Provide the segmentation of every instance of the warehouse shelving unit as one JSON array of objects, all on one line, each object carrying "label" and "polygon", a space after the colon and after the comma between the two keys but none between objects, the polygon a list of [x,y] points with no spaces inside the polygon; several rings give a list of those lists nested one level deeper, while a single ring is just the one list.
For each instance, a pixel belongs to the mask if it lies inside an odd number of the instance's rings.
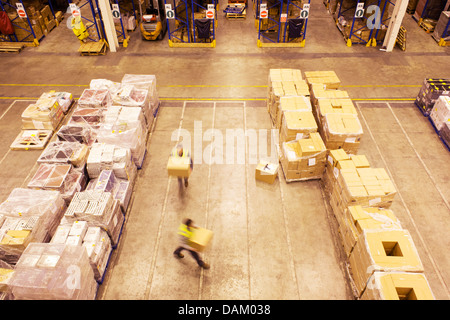
[{"label": "warehouse shelving unit", "polygon": [[[446,23],[444,19],[442,22],[440,18],[434,32],[432,36],[438,43],[439,46],[450,46],[450,18],[448,18],[447,19]],[[443,30],[441,32],[441,26],[438,24],[442,23]],[[447,17],[448,17],[448,12],[446,12]],[[445,13],[443,11],[443,13],[441,15]]]},{"label": "warehouse shelving unit", "polygon": [[[344,0],[339,0],[338,4],[339,6],[336,18],[336,25],[343,35],[348,47],[354,44],[363,44],[367,46],[375,46],[383,43],[384,33],[386,32],[390,18],[388,9],[390,5],[395,6],[395,4],[388,0],[378,0],[366,2],[359,0],[353,6],[343,9]],[[371,6],[375,6],[378,8],[370,14],[380,17],[378,21],[379,25],[373,28],[369,27],[369,24],[374,22],[374,19],[369,20],[366,14],[367,10]]]},{"label": "warehouse shelving unit", "polygon": [[[298,1],[284,0],[276,0],[263,3],[262,0],[258,0],[255,7],[256,17],[258,20],[258,39],[257,43],[258,47],[304,47],[306,39],[306,33],[309,14],[310,0],[306,1],[302,4]],[[294,27],[297,31],[294,37]],[[293,29],[289,30],[290,25]]]},{"label": "warehouse shelving unit", "polygon": [[[97,8],[98,8],[98,0],[91,0],[84,0],[84,2],[81,2],[78,6],[80,10],[81,14],[81,19],[85,21],[85,26],[89,33],[88,40],[95,42],[101,41],[103,38],[101,33],[100,28],[103,28],[103,34],[104,32],[104,28],[101,17],[100,12]],[[90,16],[83,14],[83,8],[89,10],[87,11],[92,15]],[[74,1],[68,0],[69,5]]]},{"label": "warehouse shelving unit", "polygon": [[[17,15],[14,19],[10,20],[14,27],[18,28],[24,31],[24,35],[21,37],[16,34],[10,35],[8,37],[11,42],[31,42],[34,46],[38,46],[41,39],[46,35],[42,34],[39,34],[35,31],[27,13],[26,18],[21,18]],[[5,1],[0,0],[0,7],[2,11],[7,11],[6,8],[10,8],[17,12],[17,6]],[[15,4],[19,3],[25,8],[22,0],[18,0]],[[54,13],[51,5],[51,1],[49,1],[49,5],[54,16]],[[25,26],[18,25],[21,22],[25,22]]]},{"label": "warehouse shelving unit", "polygon": [[[215,37],[215,32],[217,21],[217,12],[216,8],[217,4],[215,0],[210,0],[206,7],[194,0],[182,0],[177,3],[176,0],[165,0],[167,27],[169,38],[168,42],[170,47],[215,47],[216,40]],[[209,37],[205,37],[198,32],[201,25],[205,25],[207,30],[209,24]],[[207,17],[207,12],[211,13],[211,17]]]},{"label": "warehouse shelving unit", "polygon": [[[120,8],[119,0],[110,0],[111,5],[116,5],[116,9],[118,13],[118,17],[113,15],[115,19],[119,20],[119,25],[116,29],[119,44],[123,45],[123,47],[127,47],[128,46],[128,42],[130,38],[127,34],[126,27],[125,29]],[[133,3],[133,7],[134,9],[134,5]]]}]

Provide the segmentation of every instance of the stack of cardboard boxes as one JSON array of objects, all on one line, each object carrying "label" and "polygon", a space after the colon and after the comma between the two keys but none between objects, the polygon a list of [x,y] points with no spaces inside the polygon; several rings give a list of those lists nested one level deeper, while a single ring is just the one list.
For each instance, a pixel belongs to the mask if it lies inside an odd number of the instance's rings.
[{"label": "stack of cardboard boxes", "polygon": [[432,121],[437,130],[440,131],[444,125],[445,122],[450,122],[450,97],[446,96],[440,96],[437,100],[432,109],[430,114],[430,118]]},{"label": "stack of cardboard boxes", "polygon": [[435,103],[440,96],[450,96],[450,79],[434,78],[425,78],[421,88],[415,100],[415,103],[425,116],[429,115]]},{"label": "stack of cardboard boxes", "polygon": [[281,165],[287,182],[315,179],[321,179],[325,169],[327,150],[319,134],[317,133],[311,133],[309,138],[303,138],[282,143],[282,150],[280,160]]}]

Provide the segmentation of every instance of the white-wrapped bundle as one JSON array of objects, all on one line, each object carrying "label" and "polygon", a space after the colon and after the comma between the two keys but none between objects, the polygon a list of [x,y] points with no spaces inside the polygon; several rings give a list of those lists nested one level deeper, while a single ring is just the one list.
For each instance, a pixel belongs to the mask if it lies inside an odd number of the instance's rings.
[{"label": "white-wrapped bundle", "polygon": [[14,274],[11,280],[11,287],[15,298],[21,300],[94,300],[98,285],[94,278],[94,274],[85,248],[81,246],[76,246],[63,244],[47,243],[31,243],[24,252],[16,266]]},{"label": "white-wrapped bundle", "polygon": [[51,238],[60,222],[66,208],[64,200],[59,191],[41,190],[37,190],[22,188],[15,188],[4,202],[0,204],[0,214],[4,216],[4,221],[0,229],[0,259],[15,264],[23,251],[31,242],[48,242]]},{"label": "white-wrapped bundle", "polygon": [[121,82],[123,87],[128,85],[132,85],[137,89],[143,89],[148,91],[148,99],[150,104],[151,118],[146,119],[150,121],[156,113],[157,109],[159,106],[160,102],[158,94],[156,87],[156,75],[147,75],[129,74],[125,74]]}]

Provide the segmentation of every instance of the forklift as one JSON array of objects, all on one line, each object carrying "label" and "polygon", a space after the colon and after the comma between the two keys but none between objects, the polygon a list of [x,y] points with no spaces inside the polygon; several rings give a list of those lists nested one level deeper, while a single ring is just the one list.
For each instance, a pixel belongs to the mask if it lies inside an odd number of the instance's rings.
[{"label": "forklift", "polygon": [[161,40],[164,38],[167,28],[166,18],[165,13],[164,0],[140,0],[139,3],[140,15],[141,19],[140,24],[140,28],[142,39],[147,40]]}]

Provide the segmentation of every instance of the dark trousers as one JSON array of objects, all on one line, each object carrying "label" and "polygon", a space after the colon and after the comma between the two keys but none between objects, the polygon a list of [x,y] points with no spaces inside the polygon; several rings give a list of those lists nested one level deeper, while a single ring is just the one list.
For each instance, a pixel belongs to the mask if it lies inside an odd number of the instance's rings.
[{"label": "dark trousers", "polygon": [[204,263],[197,252],[193,250],[190,250],[181,246],[174,251],[174,254],[178,255],[180,253],[184,250],[185,250],[189,251],[193,258],[195,259],[199,266],[203,266]]}]

